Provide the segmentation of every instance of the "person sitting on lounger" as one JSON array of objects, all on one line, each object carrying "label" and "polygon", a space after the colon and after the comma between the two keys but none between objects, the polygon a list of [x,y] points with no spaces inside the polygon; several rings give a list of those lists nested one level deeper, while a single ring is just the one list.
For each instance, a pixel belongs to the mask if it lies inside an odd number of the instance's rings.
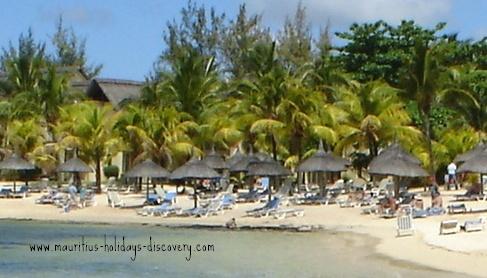
[{"label": "person sitting on lounger", "polygon": [[430,189],[432,201],[431,200],[432,206],[432,207],[436,207],[441,208],[442,206],[442,198],[439,191],[439,188],[433,177],[430,178],[431,184]]},{"label": "person sitting on lounger", "polygon": [[379,208],[379,213],[383,215],[386,210],[390,210],[390,212],[395,212],[397,209],[397,203],[395,198],[391,195],[390,195],[380,201]]},{"label": "person sitting on lounger", "polygon": [[481,187],[480,183],[475,183],[470,186],[465,194],[468,198],[469,197],[473,195],[480,195],[481,189]]}]

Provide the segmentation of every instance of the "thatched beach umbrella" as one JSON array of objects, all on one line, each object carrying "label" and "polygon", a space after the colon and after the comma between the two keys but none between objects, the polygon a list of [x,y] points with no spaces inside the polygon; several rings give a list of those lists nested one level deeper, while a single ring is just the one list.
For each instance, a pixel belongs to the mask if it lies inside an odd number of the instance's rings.
[{"label": "thatched beach umbrella", "polygon": [[[338,172],[345,171],[350,164],[349,161],[341,157],[336,156],[331,152],[325,152],[324,150],[323,143],[320,139],[319,149],[310,157],[301,162],[296,169],[297,172],[320,173]],[[320,184],[320,193],[323,194],[323,184]]]},{"label": "thatched beach umbrella", "polygon": [[230,156],[226,161],[227,165],[230,167],[234,164],[242,159],[242,158],[246,155],[242,153],[238,147],[237,150],[232,156]]},{"label": "thatched beach umbrella", "polygon": [[373,159],[369,165],[369,167],[378,161],[386,161],[395,156],[398,154],[401,154],[404,160],[419,165],[421,164],[421,161],[417,158],[406,151],[397,143],[393,143],[385,149],[377,156]]},{"label": "thatched beach umbrella", "polygon": [[[269,160],[265,161],[256,161],[249,163],[247,174],[249,176],[271,177],[275,178],[283,176],[287,176],[292,175],[292,172],[274,160]],[[269,186],[268,190],[269,194],[269,201],[271,198],[271,189]]]},{"label": "thatched beach umbrella", "polygon": [[255,152],[255,156],[261,161],[272,161],[274,160],[269,154],[261,152],[257,152],[256,154]]},{"label": "thatched beach umbrella", "polygon": [[459,166],[458,171],[460,173],[469,172],[482,174],[487,173],[487,149],[482,152],[479,153],[475,156],[466,161],[461,165]]},{"label": "thatched beach umbrella", "polygon": [[483,174],[487,173],[487,149],[485,149],[485,150],[479,153],[465,162],[458,168],[458,172],[461,173],[471,172],[472,173],[479,173],[480,175],[481,190],[481,194],[483,194],[483,183],[482,178]]},{"label": "thatched beach umbrella", "polygon": [[486,150],[487,150],[487,144],[481,143],[479,143],[472,149],[462,154],[457,155],[454,160],[454,162],[459,163],[465,162],[480,154]]},{"label": "thatched beach umbrella", "polygon": [[[414,162],[416,161],[410,158],[413,157],[400,148],[396,147],[393,149],[382,153],[373,160],[369,165],[369,174],[378,175],[402,177],[425,177],[430,175],[418,164]],[[395,184],[395,195],[397,196],[399,192],[399,186],[397,182]]]},{"label": "thatched beach umbrella", "polygon": [[57,172],[72,173],[73,177],[75,180],[76,186],[80,186],[81,184],[81,180],[79,174],[82,173],[86,173],[93,172],[92,168],[80,159],[78,158],[76,154],[75,155],[75,156],[57,167]]},{"label": "thatched beach umbrella", "polygon": [[[18,171],[29,170],[35,170],[35,166],[22,158],[15,153],[8,158],[0,162],[0,169],[5,170],[12,170],[18,172]],[[16,182],[14,179],[14,193],[16,190]]]},{"label": "thatched beach umbrella", "polygon": [[296,171],[301,172],[338,172],[345,171],[350,164],[349,161],[341,157],[336,156],[331,152],[325,152],[324,150],[322,141],[320,141],[319,149],[310,157],[301,162],[296,169]]},{"label": "thatched beach umbrella", "polygon": [[216,153],[216,152],[213,146],[211,152],[202,159],[202,161],[206,163],[209,167],[215,169],[215,170],[219,170],[228,169],[228,166],[221,155]]},{"label": "thatched beach umbrella", "polygon": [[241,172],[246,172],[248,171],[248,167],[250,163],[256,162],[260,161],[258,157],[252,153],[247,154],[249,155],[244,156],[238,161],[232,165],[230,166],[229,171],[232,172],[236,173]]},{"label": "thatched beach umbrella", "polygon": [[[193,180],[210,179],[219,178],[220,176],[215,170],[211,168],[203,161],[194,157],[185,164],[178,168],[173,171],[170,178],[174,180]],[[196,186],[193,182],[194,194],[194,203],[195,209],[197,206],[197,201]]]},{"label": "thatched beach umbrella", "polygon": [[77,157],[75,156],[57,167],[57,172],[72,173],[86,173],[93,172],[92,168],[89,166],[83,161]]},{"label": "thatched beach umbrella", "polygon": [[146,160],[136,165],[126,172],[124,176],[130,178],[147,178],[146,198],[148,199],[149,193],[149,179],[160,178],[166,178],[170,176],[170,173],[166,169],[147,158]]}]

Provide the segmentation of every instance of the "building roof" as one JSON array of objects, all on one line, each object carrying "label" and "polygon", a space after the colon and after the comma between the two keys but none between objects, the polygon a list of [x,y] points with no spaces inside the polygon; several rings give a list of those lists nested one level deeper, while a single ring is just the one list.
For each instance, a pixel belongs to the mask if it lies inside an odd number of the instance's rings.
[{"label": "building roof", "polygon": [[87,96],[92,99],[100,101],[110,102],[114,107],[118,107],[124,100],[137,99],[140,97],[142,87],[143,83],[141,82],[127,80],[95,78],[90,83],[87,89]]}]

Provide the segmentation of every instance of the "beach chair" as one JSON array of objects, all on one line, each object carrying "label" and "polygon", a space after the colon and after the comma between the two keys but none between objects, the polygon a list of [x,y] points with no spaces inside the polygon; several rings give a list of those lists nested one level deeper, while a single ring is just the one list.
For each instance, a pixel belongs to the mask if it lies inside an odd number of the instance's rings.
[{"label": "beach chair", "polygon": [[24,186],[21,186],[19,190],[15,192],[12,192],[9,197],[14,198],[26,198],[28,195],[28,190],[27,186],[23,185]]},{"label": "beach chair", "polygon": [[407,214],[407,215],[398,216],[397,219],[397,236],[399,237],[403,236],[412,235],[414,234],[414,228],[413,224],[412,215],[411,214]]},{"label": "beach chair", "polygon": [[176,215],[181,213],[182,209],[179,207],[174,206],[174,204],[168,203],[164,203],[152,210],[152,215],[157,216],[167,217],[171,215]]},{"label": "beach chair", "polygon": [[333,194],[340,195],[338,194],[344,193],[345,189],[345,184],[343,179],[338,179],[333,185],[328,188],[328,192],[332,193]]},{"label": "beach chair", "polygon": [[460,228],[457,220],[445,220],[440,223],[440,235],[451,234],[458,233],[460,230]]},{"label": "beach chair", "polygon": [[107,191],[107,199],[109,206],[113,207],[111,208],[119,207],[123,207],[125,206],[125,202],[121,199],[119,193],[114,191]]},{"label": "beach chair", "polygon": [[178,214],[181,212],[181,208],[173,206],[172,204],[168,203],[162,203],[161,205],[157,206],[149,206],[143,207],[143,208],[136,211],[138,215],[146,216],[150,215],[155,216],[159,216],[166,217],[172,214]]},{"label": "beach chair", "polygon": [[474,220],[468,220],[464,223],[463,227],[466,232],[481,231],[484,229],[485,219],[482,217],[479,218]]},{"label": "beach chair", "polygon": [[389,192],[391,187],[393,187],[393,184],[391,179],[389,178],[383,178],[379,183],[378,187],[375,187],[371,189],[371,193],[373,197],[377,197],[376,198],[385,194]]},{"label": "beach chair", "polygon": [[221,200],[221,205],[223,209],[232,209],[237,206],[236,201],[236,200],[233,194],[224,194],[226,195],[222,195]]},{"label": "beach chair", "polygon": [[251,190],[247,193],[239,194],[237,198],[237,202],[258,202],[267,195],[268,191],[266,190],[262,192],[260,192],[256,189],[252,189],[254,190]]},{"label": "beach chair", "polygon": [[262,207],[247,211],[246,212],[247,216],[260,217],[266,217],[270,215],[270,214],[278,209],[280,205],[280,201],[282,201],[278,198],[274,198],[270,201],[269,201]]},{"label": "beach chair", "polygon": [[221,201],[213,201],[206,207],[204,207],[199,210],[194,212],[193,215],[193,216],[202,217],[207,217],[211,215],[224,214],[224,212]]},{"label": "beach chair", "polygon": [[467,209],[465,204],[450,204],[448,207],[448,213],[451,214],[462,214],[467,212]]},{"label": "beach chair", "polygon": [[82,189],[80,192],[80,200],[82,207],[95,206],[97,205],[95,198],[95,195],[93,191],[89,190]]},{"label": "beach chair", "polygon": [[274,216],[275,219],[284,219],[290,216],[293,216],[300,217],[304,216],[304,211],[303,209],[287,208],[280,208],[270,213]]},{"label": "beach chair", "polygon": [[359,190],[366,191],[367,187],[367,181],[361,178],[358,178],[351,181],[351,186],[350,184],[351,189],[356,191]]}]

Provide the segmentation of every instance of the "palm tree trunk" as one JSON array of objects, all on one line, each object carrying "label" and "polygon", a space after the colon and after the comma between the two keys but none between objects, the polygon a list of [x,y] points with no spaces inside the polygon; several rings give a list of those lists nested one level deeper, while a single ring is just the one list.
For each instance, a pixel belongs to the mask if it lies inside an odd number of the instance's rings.
[{"label": "palm tree trunk", "polygon": [[277,160],[277,143],[275,139],[274,135],[271,135],[272,149],[273,156],[274,160]]},{"label": "palm tree trunk", "polygon": [[427,143],[427,147],[428,157],[430,162],[429,166],[429,170],[430,174],[434,175],[435,164],[433,152],[432,147],[432,142],[431,125],[429,117],[429,113],[422,112],[423,118],[423,127],[426,138]]},{"label": "palm tree trunk", "polygon": [[101,193],[101,160],[100,158],[96,158],[96,174],[95,172],[96,178],[96,183],[97,193]]}]

